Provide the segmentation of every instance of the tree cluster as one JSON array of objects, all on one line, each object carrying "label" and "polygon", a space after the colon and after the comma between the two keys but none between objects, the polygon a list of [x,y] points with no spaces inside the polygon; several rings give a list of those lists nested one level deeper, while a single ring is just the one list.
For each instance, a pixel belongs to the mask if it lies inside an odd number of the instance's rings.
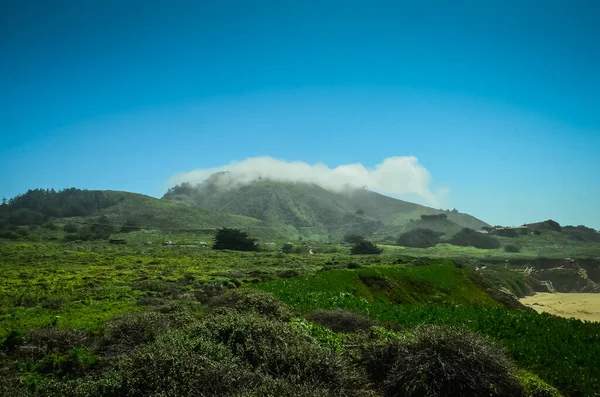
[{"label": "tree cluster", "polygon": [[421,215],[421,219],[424,220],[440,220],[447,219],[447,215],[445,214],[436,214],[432,215]]},{"label": "tree cluster", "polygon": [[439,243],[442,233],[436,232],[432,230],[420,228],[401,234],[396,241],[397,245],[408,247],[425,248],[432,247]]},{"label": "tree cluster", "polygon": [[119,201],[100,191],[92,191],[70,188],[59,191],[52,189],[33,189],[4,202],[0,207],[0,224],[24,225],[31,224],[42,224],[52,217],[70,217],[94,215],[99,210],[114,205]]},{"label": "tree cluster", "polygon": [[357,242],[352,246],[351,250],[351,254],[356,255],[376,255],[380,254],[384,250],[372,242],[368,241],[363,239],[363,240]]},{"label": "tree cluster", "polygon": [[222,228],[217,231],[214,240],[213,249],[220,250],[256,251],[258,251],[259,248],[257,244],[256,239],[248,237],[247,233],[238,229],[228,228]]},{"label": "tree cluster", "polygon": [[460,232],[456,233],[448,242],[453,245],[464,246],[471,246],[482,249],[495,249],[500,247],[500,242],[496,239],[488,235],[480,233],[474,230],[467,228],[463,228]]}]

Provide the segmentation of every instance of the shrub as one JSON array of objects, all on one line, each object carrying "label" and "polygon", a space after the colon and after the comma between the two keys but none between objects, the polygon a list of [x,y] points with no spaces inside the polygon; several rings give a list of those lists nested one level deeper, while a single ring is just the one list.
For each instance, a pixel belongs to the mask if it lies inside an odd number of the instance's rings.
[{"label": "shrub", "polygon": [[509,244],[504,246],[504,250],[507,252],[513,253],[517,253],[520,252],[520,248],[517,246],[513,244]]},{"label": "shrub", "polygon": [[453,245],[464,246],[471,246],[482,249],[495,249],[500,247],[500,242],[496,239],[487,235],[468,228],[463,228],[460,232],[456,233],[448,242]]},{"label": "shrub", "polygon": [[69,233],[77,233],[79,230],[78,226],[76,224],[72,223],[66,223],[63,228],[64,232]]},{"label": "shrub", "polygon": [[287,321],[293,316],[289,307],[271,295],[263,292],[251,289],[242,288],[240,289],[230,290],[214,297],[207,303],[214,308],[226,308],[239,313],[243,313],[254,312],[277,320]]},{"label": "shrub", "polygon": [[362,331],[368,331],[375,323],[368,317],[357,313],[338,310],[317,310],[310,313],[306,316],[308,320],[326,327],[335,332],[346,333],[352,333]]},{"label": "shrub", "polygon": [[19,235],[14,232],[9,230],[10,231],[0,231],[0,238],[11,239],[18,239],[19,237]]},{"label": "shrub", "polygon": [[367,240],[363,240],[354,244],[351,250],[351,254],[357,255],[361,255],[380,254],[383,250],[373,243]]},{"label": "shrub", "polygon": [[50,222],[49,222],[42,224],[42,227],[47,229],[49,230],[53,230],[53,231],[58,229],[58,226]]},{"label": "shrub", "polygon": [[443,220],[447,219],[447,214],[434,214],[432,215],[421,215],[421,219],[424,220]]},{"label": "shrub", "polygon": [[70,378],[79,377],[83,375],[91,369],[98,365],[100,357],[84,348],[78,347],[74,347],[64,354],[56,353],[50,353],[37,362],[27,366],[28,372],[36,374],[50,375],[59,378]]},{"label": "shrub", "polygon": [[107,330],[105,334],[103,344],[106,350],[119,354],[130,350],[140,345],[151,342],[160,334],[168,331],[171,327],[172,318],[164,314],[153,312],[141,312],[137,313],[126,313],[107,322]]},{"label": "shrub", "polygon": [[73,346],[93,346],[95,343],[94,339],[88,334],[82,331],[50,327],[47,328],[33,329],[23,338],[17,351],[15,358],[23,362],[31,362],[40,360],[45,356],[51,353],[66,354]]},{"label": "shrub", "polygon": [[134,231],[141,229],[140,228],[139,224],[133,219],[129,219],[121,226],[120,230],[122,233],[126,233]]},{"label": "shrub", "polygon": [[294,247],[293,246],[291,243],[287,243],[283,245],[281,251],[284,253],[292,253]]},{"label": "shrub", "polygon": [[247,233],[237,229],[223,228],[217,231],[214,240],[213,249],[221,250],[230,249],[228,250],[249,251],[258,251],[258,246],[255,239],[248,237]]},{"label": "shrub", "polygon": [[423,248],[433,247],[440,242],[440,237],[442,234],[429,229],[420,228],[404,233],[398,237],[397,241],[397,245],[408,247]]},{"label": "shrub", "polygon": [[298,254],[308,254],[310,250],[310,247],[306,245],[302,245],[295,247],[294,252]]},{"label": "shrub", "polygon": [[513,238],[519,237],[521,235],[521,231],[519,229],[507,228],[503,228],[501,229],[496,229],[492,231],[492,234],[504,237]]},{"label": "shrub", "polygon": [[403,339],[392,339],[386,342],[373,344],[364,351],[362,360],[373,383],[381,385],[381,390],[385,396],[463,396],[467,397],[486,396],[521,396],[522,389],[503,350],[488,340],[474,333],[443,326],[431,325],[415,329],[413,335]]},{"label": "shrub", "polygon": [[119,369],[122,377],[122,383],[113,395],[137,397],[148,396],[196,396],[200,393],[206,396],[231,396],[237,394],[241,389],[254,387],[259,381],[259,377],[251,372],[238,358],[234,357],[228,348],[202,336],[192,338],[182,333],[168,333],[159,337],[153,343],[138,350],[124,360]]},{"label": "shrub", "polygon": [[321,389],[332,395],[356,396],[365,394],[366,380],[363,374],[333,351],[322,346],[307,333],[306,329],[291,324],[270,319],[254,314],[242,314],[228,313],[209,317],[200,333],[210,335],[211,339],[228,347],[234,355],[250,365],[254,370],[306,387]]},{"label": "shrub", "polygon": [[28,230],[19,228],[16,232],[20,237],[27,237],[29,234]]}]

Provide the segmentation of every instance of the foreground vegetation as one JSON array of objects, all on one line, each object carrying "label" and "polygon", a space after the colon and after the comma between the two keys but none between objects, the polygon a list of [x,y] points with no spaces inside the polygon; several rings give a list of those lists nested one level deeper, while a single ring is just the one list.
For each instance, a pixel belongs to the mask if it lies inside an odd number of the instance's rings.
[{"label": "foreground vegetation", "polygon": [[466,273],[458,271],[451,265],[401,268],[370,268],[354,270],[334,270],[313,276],[269,282],[256,287],[270,292],[303,313],[308,313],[320,309],[343,310],[363,313],[376,320],[410,329],[425,324],[440,324],[464,327],[490,336],[502,342],[508,349],[513,359],[523,367],[532,371],[570,395],[592,396],[598,393],[600,358],[600,324],[561,318],[529,311],[511,310],[501,306],[477,287]]},{"label": "foreground vegetation", "polygon": [[[282,253],[278,251],[248,252],[214,251],[208,248],[136,245],[116,246],[96,241],[64,244],[0,243],[0,265],[3,275],[0,291],[0,395],[145,396],[197,395],[199,389],[206,395],[281,396],[375,395],[449,395],[459,383],[464,385],[463,395],[480,395],[487,386],[486,395],[559,395],[548,383],[573,396],[594,396],[598,382],[600,325],[507,308],[500,304],[488,283],[448,261],[404,258],[386,247],[382,255],[351,255],[347,252],[315,255]],[[499,272],[493,283],[519,289],[523,280],[508,270],[506,277]],[[427,351],[443,352],[443,366],[435,366]],[[476,383],[455,381],[477,369]],[[435,382],[417,380],[426,372]],[[409,369],[406,361],[425,360]],[[462,355],[466,348],[476,356]],[[487,364],[473,367],[473,361]]]}]

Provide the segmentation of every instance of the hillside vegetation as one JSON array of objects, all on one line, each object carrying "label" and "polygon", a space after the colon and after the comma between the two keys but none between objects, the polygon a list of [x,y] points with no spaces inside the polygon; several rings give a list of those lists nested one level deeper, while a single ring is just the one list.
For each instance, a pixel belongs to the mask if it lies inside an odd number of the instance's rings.
[{"label": "hillside vegetation", "polygon": [[0,231],[10,232],[18,237],[20,229],[23,236],[36,232],[36,226],[52,225],[61,227],[67,224],[74,224],[73,232],[92,225],[109,226],[107,235],[124,230],[152,229],[168,232],[193,231],[213,231],[222,227],[232,227],[250,229],[258,236],[279,236],[280,233],[260,220],[244,216],[197,208],[166,200],[162,200],[139,194],[119,191],[90,191],[71,188],[60,191],[36,189],[14,198],[0,207]]},{"label": "hillside vegetation", "polygon": [[291,232],[310,238],[340,238],[345,234],[352,233],[362,235],[383,235],[400,231],[412,220],[420,220],[422,215],[446,214],[448,220],[458,225],[458,231],[463,227],[480,228],[489,225],[469,215],[453,211],[443,211],[389,197],[364,189],[351,188],[343,192],[334,192],[315,184],[262,180],[241,184],[222,174],[213,176],[201,184],[193,185],[185,183],[170,189],[162,198],[189,204],[211,210],[224,211],[260,219],[271,225],[292,227]]},{"label": "hillside vegetation", "polygon": [[[393,385],[410,385],[433,396],[448,395],[461,386],[473,395],[514,395],[535,396],[543,389],[560,396],[548,383],[571,396],[594,396],[597,381],[599,325],[507,308],[498,300],[491,287],[464,268],[437,260],[420,260],[411,265],[398,256],[383,253],[377,257],[341,254],[302,255],[271,252],[241,252],[155,246],[114,246],[97,242],[60,244],[0,243],[0,261],[5,281],[0,287],[0,395],[47,396],[173,395],[192,396],[200,388],[207,395],[337,396],[342,389],[349,396],[422,395]],[[405,365],[407,360],[430,370],[431,382]],[[446,346],[443,355],[428,356],[432,346]],[[470,382],[474,373],[491,383]],[[248,291],[248,287],[273,293],[269,295]]]},{"label": "hillside vegetation", "polygon": [[569,395],[578,396],[597,396],[600,379],[597,370],[600,366],[600,351],[591,353],[600,347],[600,324],[566,319],[525,311],[504,308],[474,282],[468,274],[450,265],[404,268],[381,268],[350,270],[336,270],[305,277],[268,282],[257,286],[262,290],[272,293],[294,308],[304,313],[325,309],[351,311],[365,314],[382,323],[393,323],[401,327],[410,328],[430,324],[454,325],[478,331],[501,341],[509,350],[512,358],[520,365],[534,372]]}]

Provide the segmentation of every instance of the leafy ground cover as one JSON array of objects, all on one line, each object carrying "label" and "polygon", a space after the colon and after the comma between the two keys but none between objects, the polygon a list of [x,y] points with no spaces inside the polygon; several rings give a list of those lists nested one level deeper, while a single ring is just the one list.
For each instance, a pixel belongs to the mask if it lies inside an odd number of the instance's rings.
[{"label": "leafy ground cover", "polygon": [[[353,311],[366,314],[376,320],[409,328],[424,324],[443,324],[463,327],[480,332],[502,342],[519,365],[530,370],[569,395],[586,396],[598,395],[600,359],[600,324],[562,318],[530,311],[509,310],[500,306],[468,279],[468,274],[449,265],[405,268],[379,268],[348,270],[334,270],[311,276],[270,282],[259,284],[257,288],[274,294],[295,309],[307,313],[320,309]],[[402,290],[402,296],[388,294],[390,284]],[[373,279],[379,280],[376,284],[368,281]]]},{"label": "leafy ground cover", "polygon": [[[442,324],[477,331],[502,343],[519,366],[530,371],[526,377],[531,384],[537,384],[537,376],[573,396],[594,396],[598,382],[600,325],[534,313],[505,309],[475,283],[468,270],[439,259],[409,259],[393,249],[375,257],[337,253],[313,255],[307,254],[283,254],[274,250],[262,252],[222,252],[195,247],[131,244],[120,246],[97,242],[69,243],[0,243],[0,267],[2,274],[0,289],[0,375],[29,390],[45,387],[57,396],[75,390],[124,390],[123,382],[142,385],[157,374],[135,370],[135,365],[148,362],[146,358],[165,349],[164,364],[180,353],[191,359],[200,359],[192,347],[201,342],[206,351],[221,355],[233,371],[242,371],[257,388],[284,395],[303,386],[306,395],[319,395],[309,384],[289,385],[283,381],[244,372],[248,367],[203,334],[180,333],[184,324],[195,324],[207,316],[223,316],[222,309],[242,313],[250,308],[269,318],[271,312],[279,313],[275,319],[305,330],[323,346],[347,356],[346,337],[300,316],[324,323],[339,323],[334,311],[342,310],[364,314],[375,323],[411,332],[424,324]],[[222,291],[246,289],[244,285],[272,293],[277,299],[266,300],[255,296],[222,295]],[[356,329],[369,329],[370,322],[346,314],[342,331],[360,322]],[[278,299],[291,306],[289,311],[277,312]],[[499,273],[497,284],[514,280]],[[168,366],[158,363],[151,371],[165,371]],[[379,327],[375,334],[389,335],[389,331]],[[307,316],[317,310],[330,310],[324,314]],[[219,318],[231,325],[236,322],[226,316]],[[320,351],[317,347],[306,345],[308,351]],[[259,320],[245,319],[251,325]],[[335,363],[342,358],[330,357]]]}]

